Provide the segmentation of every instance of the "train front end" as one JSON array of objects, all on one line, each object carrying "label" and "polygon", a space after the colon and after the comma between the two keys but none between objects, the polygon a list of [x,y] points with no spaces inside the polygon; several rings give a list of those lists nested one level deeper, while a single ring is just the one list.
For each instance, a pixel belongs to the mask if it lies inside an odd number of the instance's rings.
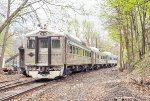
[{"label": "train front end", "polygon": [[64,41],[65,37],[62,35],[55,35],[55,34],[45,30],[38,30],[40,31],[32,32],[26,35],[25,50],[25,66],[26,74],[34,78],[47,78],[52,79],[61,76],[63,76],[64,66],[64,60],[65,60],[63,55],[64,49]]}]

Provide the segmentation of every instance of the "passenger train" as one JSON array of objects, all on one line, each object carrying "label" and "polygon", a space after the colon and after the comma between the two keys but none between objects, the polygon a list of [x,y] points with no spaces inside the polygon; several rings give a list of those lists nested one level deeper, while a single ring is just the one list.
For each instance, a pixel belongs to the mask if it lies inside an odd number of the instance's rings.
[{"label": "passenger train", "polygon": [[68,75],[74,72],[85,71],[96,69],[103,67],[109,67],[116,66],[117,64],[117,56],[116,56],[109,52],[100,52],[98,48],[92,47],[88,47],[84,42],[77,38],[70,35],[66,35],[52,32],[45,29],[40,29],[26,34],[25,40],[24,42],[24,46],[19,48],[20,54],[20,64],[23,69],[23,73],[27,76],[30,76],[34,78],[48,78],[52,79],[57,77],[64,76]]}]

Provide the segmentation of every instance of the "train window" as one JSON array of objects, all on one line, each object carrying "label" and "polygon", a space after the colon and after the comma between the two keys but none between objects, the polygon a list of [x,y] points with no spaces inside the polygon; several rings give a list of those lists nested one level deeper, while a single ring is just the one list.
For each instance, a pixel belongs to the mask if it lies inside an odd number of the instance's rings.
[{"label": "train window", "polygon": [[36,48],[35,47],[35,40],[31,39],[29,40],[28,40],[27,44],[27,48],[32,49]]},{"label": "train window", "polygon": [[77,54],[77,48],[75,46],[75,54]]},{"label": "train window", "polygon": [[88,57],[90,57],[90,52],[88,52]]},{"label": "train window", "polygon": [[79,48],[76,48],[77,54],[79,54]]},{"label": "train window", "polygon": [[60,40],[56,39],[53,39],[52,42],[52,48],[60,48]]},{"label": "train window", "polygon": [[78,48],[78,55],[81,56],[81,50],[82,49]]},{"label": "train window", "polygon": [[74,46],[73,49],[73,54],[77,53],[74,51],[76,51]]},{"label": "train window", "polygon": [[102,56],[102,59],[106,59],[106,56]]},{"label": "train window", "polygon": [[72,46],[70,46],[69,54],[70,53],[72,53]]},{"label": "train window", "polygon": [[98,60],[99,59],[99,55],[97,55]]},{"label": "train window", "polygon": [[47,38],[42,38],[44,39],[39,39],[39,47],[42,48],[48,48],[48,42]]},{"label": "train window", "polygon": [[89,57],[89,52],[87,50],[87,57]]},{"label": "train window", "polygon": [[81,56],[85,55],[84,54],[84,50],[82,48],[81,50]]},{"label": "train window", "polygon": [[84,53],[85,55],[85,51],[83,49],[83,56],[85,56]]},{"label": "train window", "polygon": [[79,51],[80,55],[81,57],[83,53],[82,49],[81,48]]},{"label": "train window", "polygon": [[91,57],[91,53],[90,52],[89,57]]}]

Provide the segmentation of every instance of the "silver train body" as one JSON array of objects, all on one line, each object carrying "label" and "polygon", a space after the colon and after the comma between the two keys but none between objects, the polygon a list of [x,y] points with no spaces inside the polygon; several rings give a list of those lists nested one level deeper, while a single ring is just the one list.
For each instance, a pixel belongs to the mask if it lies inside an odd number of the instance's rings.
[{"label": "silver train body", "polygon": [[117,56],[114,55],[109,52],[100,52],[97,48],[91,47],[87,47],[85,43],[81,41],[77,38],[67,35],[59,34],[51,32],[47,30],[38,30],[27,34],[25,40],[24,47],[20,49],[21,63],[23,68],[24,66],[25,70],[25,74],[34,78],[48,78],[52,79],[60,76],[64,76],[70,74],[74,72],[84,71],[88,71],[93,69],[97,69],[101,67],[109,67],[116,66],[117,64]]}]

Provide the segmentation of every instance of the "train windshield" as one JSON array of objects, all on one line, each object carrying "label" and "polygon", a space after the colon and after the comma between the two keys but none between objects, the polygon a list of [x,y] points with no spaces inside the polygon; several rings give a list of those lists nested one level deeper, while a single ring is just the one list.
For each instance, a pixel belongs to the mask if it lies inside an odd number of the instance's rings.
[{"label": "train windshield", "polygon": [[42,48],[48,48],[48,39],[46,38],[42,38],[40,39],[39,40],[39,47]]},{"label": "train windshield", "polygon": [[35,47],[35,39],[31,38],[28,38],[27,43],[27,48],[30,49],[34,49]]},{"label": "train windshield", "polygon": [[53,39],[52,42],[52,48],[60,48],[60,40],[56,39]]}]

